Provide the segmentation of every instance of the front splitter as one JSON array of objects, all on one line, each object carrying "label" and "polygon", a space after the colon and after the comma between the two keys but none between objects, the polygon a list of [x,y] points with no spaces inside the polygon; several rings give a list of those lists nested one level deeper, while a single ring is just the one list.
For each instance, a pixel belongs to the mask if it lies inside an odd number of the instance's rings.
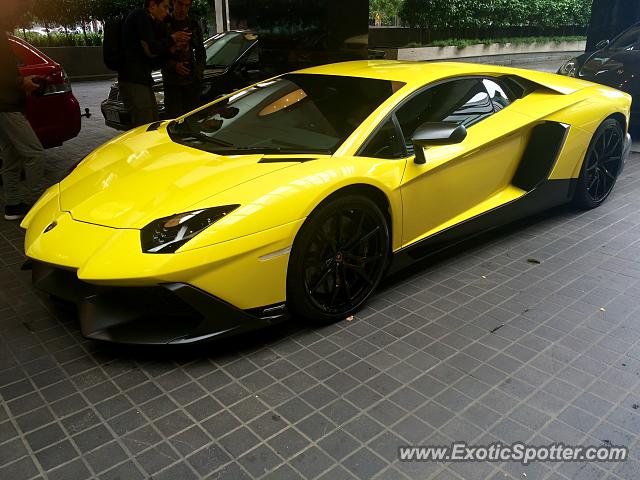
[{"label": "front splitter", "polygon": [[267,327],[287,319],[288,313],[284,304],[266,306],[248,311],[239,309],[220,299],[190,285],[182,283],[161,284],[148,287],[110,287],[91,284],[78,279],[75,270],[66,270],[39,262],[32,262],[31,267],[34,286],[54,297],[73,303],[77,306],[82,335],[95,340],[124,344],[148,345],[189,344],[227,337]]}]

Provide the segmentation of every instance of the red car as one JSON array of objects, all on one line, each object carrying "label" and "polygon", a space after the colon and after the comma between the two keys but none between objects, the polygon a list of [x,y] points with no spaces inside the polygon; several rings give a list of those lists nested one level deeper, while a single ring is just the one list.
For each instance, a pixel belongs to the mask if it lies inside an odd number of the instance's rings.
[{"label": "red car", "polygon": [[18,61],[19,71],[23,76],[34,75],[46,77],[46,86],[43,95],[31,95],[27,97],[26,116],[40,140],[45,148],[55,147],[60,145],[65,141],[77,136],[81,126],[80,106],[72,92],[71,85],[62,66],[20,38],[10,35],[8,37],[9,43]]}]

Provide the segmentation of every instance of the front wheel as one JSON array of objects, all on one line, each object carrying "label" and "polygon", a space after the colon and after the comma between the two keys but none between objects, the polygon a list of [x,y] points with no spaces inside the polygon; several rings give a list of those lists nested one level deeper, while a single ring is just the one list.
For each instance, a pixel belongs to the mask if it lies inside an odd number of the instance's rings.
[{"label": "front wheel", "polygon": [[622,128],[616,120],[609,118],[598,127],[589,145],[578,180],[573,202],[579,207],[589,209],[597,207],[604,202],[613,189],[622,166],[622,159],[624,147],[624,133]]},{"label": "front wheel", "polygon": [[381,280],[389,257],[390,243],[388,223],[385,216],[375,202],[366,197],[357,195],[344,195],[331,200],[317,209],[307,220],[296,237],[290,257],[287,278],[287,303],[293,313],[315,322],[329,323],[349,317],[366,301]]}]

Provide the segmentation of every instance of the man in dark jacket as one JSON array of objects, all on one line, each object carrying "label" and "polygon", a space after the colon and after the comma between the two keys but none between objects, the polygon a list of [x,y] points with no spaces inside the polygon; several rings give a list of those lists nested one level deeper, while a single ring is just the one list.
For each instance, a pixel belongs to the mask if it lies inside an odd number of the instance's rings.
[{"label": "man in dark jacket", "polygon": [[[25,216],[31,206],[41,194],[44,186],[44,151],[41,143],[23,113],[25,106],[26,95],[38,89],[39,85],[34,80],[34,76],[22,77],[19,73],[16,59],[9,44],[6,31],[12,31],[22,13],[23,2],[16,0],[9,0],[3,6],[3,12],[0,21],[0,158],[2,162],[2,174],[5,198],[4,219],[9,220],[18,220]],[[24,168],[28,189],[26,199],[22,197],[20,187],[20,174]]]},{"label": "man in dark jacket", "polygon": [[131,116],[131,124],[135,127],[158,120],[158,112],[156,100],[152,89],[153,83],[151,72],[166,62],[170,53],[178,47],[188,43],[191,36],[188,32],[183,31],[175,32],[170,35],[166,32],[163,22],[169,11],[169,0],[146,0],[145,8],[139,8],[132,11],[127,17],[123,25],[122,42],[124,57],[121,68],[118,73],[118,82],[123,102]]},{"label": "man in dark jacket", "polygon": [[167,23],[170,33],[184,31],[191,34],[190,43],[177,47],[162,70],[164,89],[164,103],[169,117],[174,118],[194,109],[200,105],[200,97],[201,83],[206,63],[206,55],[202,31],[197,21],[189,18],[188,13],[193,0],[174,0],[174,10]]}]

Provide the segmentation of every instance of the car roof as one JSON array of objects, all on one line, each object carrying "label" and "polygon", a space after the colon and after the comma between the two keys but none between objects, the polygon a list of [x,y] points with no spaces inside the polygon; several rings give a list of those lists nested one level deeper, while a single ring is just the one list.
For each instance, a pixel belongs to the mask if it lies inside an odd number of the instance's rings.
[{"label": "car roof", "polygon": [[418,87],[438,80],[452,77],[478,75],[498,76],[505,75],[515,75],[532,81],[563,94],[568,94],[593,84],[572,78],[548,73],[486,64],[455,62],[430,62],[383,60],[361,60],[323,65],[300,70],[295,73],[348,76],[377,79],[402,82],[411,87]]},{"label": "car roof", "polygon": [[382,60],[363,60],[323,65],[309,68],[299,71],[301,73],[309,73],[361,77],[403,82],[408,84],[415,83],[422,84],[429,81],[452,76],[481,74],[486,73],[508,73],[506,68],[491,65],[456,62],[429,62]]}]

